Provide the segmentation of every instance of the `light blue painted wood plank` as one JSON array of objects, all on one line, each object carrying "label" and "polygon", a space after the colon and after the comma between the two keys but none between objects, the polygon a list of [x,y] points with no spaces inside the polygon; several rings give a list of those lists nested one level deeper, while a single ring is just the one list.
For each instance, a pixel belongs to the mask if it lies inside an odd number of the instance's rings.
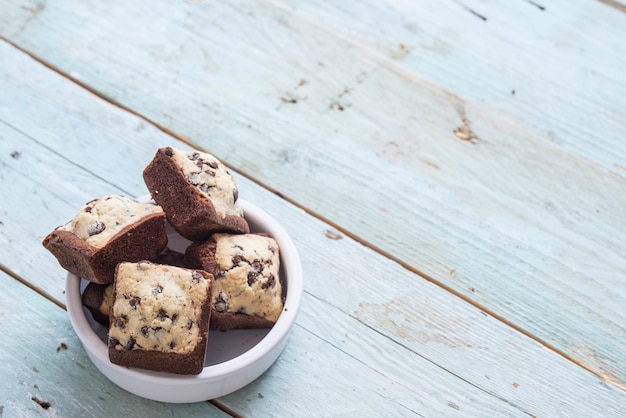
[{"label": "light blue painted wood plank", "polygon": [[[424,274],[494,312],[622,387],[626,376],[624,314],[626,268],[623,182],[624,150],[621,145],[623,96],[619,95],[624,54],[608,54],[623,49],[624,15],[597,2],[557,3],[544,13],[523,1],[513,4],[477,3],[492,16],[486,23],[475,18],[456,2],[431,2],[417,10],[409,4],[368,3],[360,12],[352,2],[338,9],[323,5],[301,10],[280,2],[227,5],[153,3],[150,7],[47,2],[45,8],[7,1],[2,33],[83,82],[200,144],[244,172],[283,193]],[[463,142],[452,133],[459,128],[478,138],[474,143]],[[413,35],[408,17],[420,17]],[[349,15],[353,25],[339,28]],[[130,31],[116,30],[125,21]]]},{"label": "light blue painted wood plank", "polygon": [[190,404],[168,404],[146,400],[135,396],[111,384],[91,363],[74,332],[65,311],[4,273],[0,271],[0,283],[3,289],[0,293],[0,332],[3,336],[0,353],[0,415],[4,417],[27,416],[57,416],[62,417],[79,416],[86,417],[113,416],[229,416],[209,403],[205,402]]},{"label": "light blue painted wood plank", "polygon": [[501,111],[538,131],[544,139],[596,161],[609,170],[625,176],[626,149],[619,144],[624,125],[623,116],[626,99],[620,92],[625,89],[623,74],[626,70],[626,15],[593,1],[573,2],[569,1],[531,2],[522,0],[505,2],[474,0],[401,2],[382,0],[369,1],[366,8],[358,1],[337,2],[317,1],[302,3],[282,0],[272,3],[292,20],[329,28],[362,49],[394,61],[389,67],[400,73],[408,69],[434,84],[468,101]]},{"label": "light blue painted wood plank", "polygon": [[[136,10],[92,5],[75,8],[71,2],[48,2],[44,8],[28,2],[5,0],[7,10],[18,9],[20,13],[7,13],[2,21],[2,33],[60,62],[63,57],[72,59],[65,70],[95,86],[111,97],[140,100],[131,90],[148,91],[156,96],[162,87],[151,86],[152,81],[162,77],[185,89],[197,83],[207,98],[213,97],[203,89],[215,89],[227,99],[246,103],[233,78],[240,79],[247,91],[267,94],[275,107],[293,95],[303,101],[324,101],[325,108],[341,97],[349,107],[354,98],[349,94],[341,95],[343,88],[360,84],[341,76],[335,92],[332,80],[312,94],[315,78],[343,63],[335,56],[342,50],[355,50],[362,57],[353,62],[355,67],[372,60],[401,76],[408,69],[412,74],[471,102],[504,111],[539,131],[546,139],[574,150],[616,172],[625,172],[614,164],[626,165],[626,155],[617,141],[624,126],[620,116],[626,100],[620,92],[624,87],[621,75],[626,69],[625,15],[594,1],[572,3],[565,0],[553,1],[543,10],[528,1],[488,2],[478,0],[401,2],[371,0],[364,4],[354,0],[338,3],[317,0],[302,4],[285,0],[219,6],[196,3],[155,6],[151,12],[138,5]],[[130,26],[136,34],[116,34],[119,43],[132,51],[126,59],[112,62],[115,38],[107,35],[127,12],[145,16]],[[127,65],[108,77],[127,77],[134,89],[116,88],[114,79],[91,80],[99,67]],[[56,17],[66,21],[68,28],[46,40],[37,34],[49,28]],[[249,53],[265,56],[268,61],[232,68],[234,60]],[[91,43],[72,38],[71,30],[87,33]],[[185,103],[172,103],[173,109],[162,108],[163,117],[177,118],[172,110]],[[73,42],[71,52],[52,48],[62,42]],[[252,36],[265,41],[262,47],[246,43]],[[155,65],[152,71],[138,71],[141,62]],[[93,68],[83,67],[82,60],[94,60]],[[297,84],[303,78],[310,83],[305,89]],[[168,19],[162,19],[158,7],[169,13]],[[337,45],[323,45],[329,39],[337,39]],[[472,11],[487,17],[487,21],[480,20]],[[275,60],[275,74],[267,72]],[[282,60],[282,53],[289,54],[291,60]],[[364,70],[361,83],[368,77]],[[265,82],[257,85],[258,76]],[[221,75],[224,69],[231,77]]]},{"label": "light blue painted wood plank", "polygon": [[[438,287],[416,278],[414,274],[367,248],[340,234],[248,180],[240,178],[241,195],[265,208],[284,224],[300,250],[306,277],[304,306],[295,331],[283,356],[260,380],[221,400],[236,411],[256,415],[280,415],[320,409],[320,398],[328,414],[371,412],[427,415],[516,415],[527,413],[537,415],[576,414],[617,416],[626,394],[582,369]],[[58,194],[64,197],[63,189],[110,187],[101,178],[114,178],[120,189],[133,189],[135,173],[143,168],[146,149],[158,144],[175,143],[171,138],[149,125],[139,132],[135,128],[140,120],[102,101],[6,46],[0,51],[22,71],[34,75],[25,79],[40,82],[16,83],[24,94],[11,96],[14,109],[25,103],[38,118],[28,120],[16,111],[1,113],[11,124],[36,133],[33,140],[20,151],[38,164],[13,165],[2,180],[2,185],[16,183],[14,207],[37,207],[26,203],[36,190],[50,188],[59,178],[47,174],[55,168],[74,180],[59,184]],[[3,133],[3,162],[13,164],[9,151],[24,143],[24,137],[13,128]],[[27,280],[47,290],[64,276],[51,270],[45,277],[22,271]],[[81,132],[87,132],[94,148],[103,142],[110,145],[96,156],[80,150]],[[39,245],[34,245],[33,269],[38,272],[49,255]],[[75,158],[45,159],[46,155],[62,154],[64,149],[71,155],[78,151],[83,167],[74,167]],[[31,236],[47,228],[49,220],[36,218],[29,223]],[[0,260],[11,268],[20,269],[20,254]],[[49,205],[51,212],[60,218],[66,210],[65,206]],[[28,241],[0,228],[0,238]],[[113,136],[101,122],[107,121],[116,121]],[[8,211],[7,226],[17,217],[17,211]],[[38,131],[45,127],[47,113],[51,113],[49,130]],[[67,195],[79,204],[84,201],[72,192]],[[123,142],[136,143],[137,147],[123,148]],[[117,166],[121,172],[111,173],[111,166]],[[5,254],[8,245],[2,245],[0,254]],[[45,89],[55,85],[54,95]]]}]

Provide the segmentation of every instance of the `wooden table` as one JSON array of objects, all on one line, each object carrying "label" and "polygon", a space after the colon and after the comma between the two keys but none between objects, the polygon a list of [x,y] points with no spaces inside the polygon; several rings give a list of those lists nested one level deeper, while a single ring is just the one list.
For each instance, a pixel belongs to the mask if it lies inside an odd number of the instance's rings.
[{"label": "wooden table", "polygon": [[[284,0],[213,2],[196,0],[136,2],[116,1],[0,0],[0,415],[106,416],[211,415],[277,416],[626,416],[626,6],[622,0],[536,0],[306,1]],[[280,220],[298,246],[305,276],[305,295],[300,315],[283,355],[261,378],[229,396],[195,404],[162,404],[130,395],[107,380],[89,361],[64,311],[64,272],[41,244],[44,235],[69,220],[86,201],[112,192],[136,197],[148,193],[140,174],[159,146],[193,147],[213,153],[232,168],[242,195]]]}]

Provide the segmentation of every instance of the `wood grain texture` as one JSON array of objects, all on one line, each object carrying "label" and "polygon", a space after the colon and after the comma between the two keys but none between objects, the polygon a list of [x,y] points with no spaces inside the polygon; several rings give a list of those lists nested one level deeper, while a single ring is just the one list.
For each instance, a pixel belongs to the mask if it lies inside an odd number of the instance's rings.
[{"label": "wood grain texture", "polygon": [[[260,206],[282,222],[299,249],[305,274],[305,296],[301,314],[285,351],[276,364],[257,381],[220,401],[244,415],[265,416],[299,415],[318,410],[322,415],[431,416],[463,415],[478,416],[559,415],[618,416],[626,394],[476,308],[347,237],[247,179],[239,177],[240,195]],[[61,290],[64,275],[39,243],[41,236],[62,219],[70,218],[83,201],[102,194],[101,189],[146,193],[136,180],[158,145],[183,145],[138,118],[102,101],[5,44],[0,44],[1,89],[11,100],[0,104],[1,137],[2,192],[10,185],[16,191],[2,196],[3,224],[0,233],[0,262],[23,276],[28,282],[54,295]],[[44,202],[47,207],[47,217],[31,216]],[[54,190],[54,194],[37,201],[40,190]],[[21,247],[9,254],[10,240],[21,242]],[[27,269],[21,260],[28,254],[31,258]],[[21,223],[23,230],[3,229]],[[64,173],[65,182],[52,172]],[[85,135],[91,139],[85,147]]]},{"label": "wood grain texture", "polygon": [[[626,270],[624,170],[626,159],[620,137],[625,128],[623,87],[625,16],[597,2],[556,2],[542,11],[528,2],[369,2],[365,7],[346,1],[338,7],[319,2],[297,7],[286,2],[242,2],[235,5],[157,2],[149,6],[52,1],[40,3],[5,1],[0,33],[73,77],[209,150],[233,166],[437,282],[441,283],[545,342],[622,388],[626,379],[624,311]],[[484,21],[468,13],[468,9],[488,18]]]},{"label": "wood grain texture", "polygon": [[191,404],[168,404],[139,398],[111,384],[91,363],[74,332],[65,311],[0,271],[0,284],[2,288],[0,295],[0,332],[3,336],[0,367],[0,413],[3,417],[26,416],[68,416],[98,417],[104,413],[108,416],[229,416],[207,402]]}]

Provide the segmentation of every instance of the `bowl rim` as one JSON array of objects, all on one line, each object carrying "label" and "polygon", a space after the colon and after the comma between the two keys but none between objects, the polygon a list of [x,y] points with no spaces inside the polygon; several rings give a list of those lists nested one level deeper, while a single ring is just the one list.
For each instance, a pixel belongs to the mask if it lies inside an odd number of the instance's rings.
[{"label": "bowl rim", "polygon": [[156,384],[160,383],[168,385],[191,385],[195,383],[222,379],[239,372],[267,356],[289,333],[296,319],[300,307],[303,291],[303,282],[301,261],[294,243],[281,225],[265,211],[243,199],[239,199],[246,218],[251,224],[262,225],[263,232],[267,232],[278,242],[281,253],[281,268],[286,270],[287,289],[282,313],[267,335],[251,348],[238,356],[224,362],[204,367],[203,371],[197,375],[184,375],[125,367],[109,362],[107,345],[102,341],[88,322],[82,303],[80,287],[81,279],[77,276],[68,272],[66,280],[66,306],[73,328],[87,351],[94,355],[98,361],[124,376]]}]

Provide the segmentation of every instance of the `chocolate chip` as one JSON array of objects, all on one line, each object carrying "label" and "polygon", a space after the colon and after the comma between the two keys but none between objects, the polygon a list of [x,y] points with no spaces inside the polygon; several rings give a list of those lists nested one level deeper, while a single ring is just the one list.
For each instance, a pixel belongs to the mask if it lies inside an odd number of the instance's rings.
[{"label": "chocolate chip", "polygon": [[92,211],[92,207],[90,206],[88,206],[84,208],[84,211],[87,213],[91,213]]},{"label": "chocolate chip", "polygon": [[172,323],[175,323],[179,315],[176,313],[174,313],[171,318]]},{"label": "chocolate chip", "polygon": [[245,261],[245,259],[243,256],[239,255],[234,255],[232,259],[233,266],[237,266],[238,265],[243,261]]},{"label": "chocolate chip", "polygon": [[128,317],[125,315],[121,315],[123,316],[118,317],[115,322],[116,327],[121,328],[119,329],[124,329],[128,321]]},{"label": "chocolate chip", "polygon": [[134,337],[130,337],[130,338],[126,344],[123,348],[126,350],[130,350],[135,346],[136,342],[135,338]]},{"label": "chocolate chip", "polygon": [[227,272],[224,270],[219,270],[216,275],[216,278],[221,278],[225,277]]},{"label": "chocolate chip", "polygon": [[255,271],[260,272],[263,270],[263,264],[261,260],[257,259],[256,259],[252,261],[251,266]]},{"label": "chocolate chip", "polygon": [[147,326],[143,326],[141,329],[141,333],[144,337],[148,337],[149,333],[149,329],[151,329]]},{"label": "chocolate chip", "polygon": [[200,156],[201,155],[197,152],[192,152],[194,153],[190,153],[187,155],[190,160],[193,161],[197,160]]},{"label": "chocolate chip", "polygon": [[141,304],[141,298],[137,296],[134,297],[129,300],[129,301],[130,306],[137,310],[137,306]]},{"label": "chocolate chip", "polygon": [[224,312],[228,310],[229,305],[225,298],[224,292],[220,292],[218,296],[216,297],[215,308],[217,312]]},{"label": "chocolate chip", "polygon": [[164,309],[161,308],[158,313],[157,316],[158,319],[163,320],[164,320],[169,317],[167,313]]},{"label": "chocolate chip", "polygon": [[266,282],[261,285],[262,289],[266,289],[270,287],[274,287],[275,285],[275,276],[272,274],[270,274],[270,275]]},{"label": "chocolate chip", "polygon": [[99,221],[97,221],[90,225],[87,232],[89,236],[92,236],[98,234],[102,232],[106,229],[106,225],[101,221],[97,220]]},{"label": "chocolate chip", "polygon": [[157,285],[157,286],[153,288],[152,293],[156,296],[158,294],[162,293],[163,289],[164,288],[160,285]]},{"label": "chocolate chip", "polygon": [[251,286],[256,282],[258,277],[258,273],[254,271],[252,271],[248,273],[247,280],[248,285]]},{"label": "chocolate chip", "polygon": [[233,202],[237,202],[239,195],[238,189],[233,189]]},{"label": "chocolate chip", "polygon": [[193,320],[190,320],[187,326],[187,329],[190,330],[192,329],[194,322]]},{"label": "chocolate chip", "polygon": [[166,149],[165,147],[164,153],[168,156],[172,157],[174,154],[173,149],[171,147],[167,147]]},{"label": "chocolate chip", "polygon": [[208,194],[210,189],[212,187],[205,183],[202,184],[200,184],[199,189],[203,192]]},{"label": "chocolate chip", "polygon": [[216,173],[213,171],[209,169],[205,169],[207,170],[204,170],[204,174],[205,173],[213,177],[215,177]]},{"label": "chocolate chip", "polygon": [[173,341],[171,341],[169,345],[170,349],[173,349],[175,346],[175,342]]},{"label": "chocolate chip", "polygon": [[202,274],[196,271],[195,270],[192,274],[192,282],[195,283],[199,283],[204,277]]},{"label": "chocolate chip", "polygon": [[210,161],[206,163],[208,166],[214,169],[217,169],[218,167],[218,163],[215,161]]},{"label": "chocolate chip", "polygon": [[269,244],[268,249],[271,253],[272,251],[272,254],[276,254],[276,248],[274,246],[270,245]]}]

